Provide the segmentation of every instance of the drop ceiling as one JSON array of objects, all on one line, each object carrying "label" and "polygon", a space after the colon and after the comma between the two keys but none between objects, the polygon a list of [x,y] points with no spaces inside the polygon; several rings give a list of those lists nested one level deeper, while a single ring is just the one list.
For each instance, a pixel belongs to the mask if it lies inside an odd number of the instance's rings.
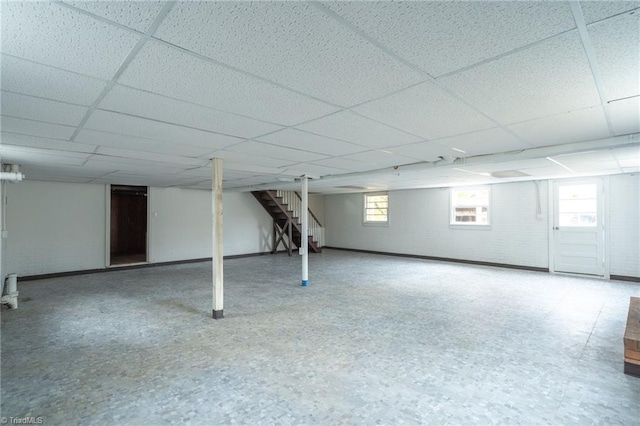
[{"label": "drop ceiling", "polygon": [[640,172],[640,2],[579,1],[467,2],[309,2],[13,1],[1,3],[1,162],[18,165],[29,180],[211,188],[211,157],[224,159],[224,188],[239,190],[296,186],[295,177],[311,175],[310,189],[324,194]]}]

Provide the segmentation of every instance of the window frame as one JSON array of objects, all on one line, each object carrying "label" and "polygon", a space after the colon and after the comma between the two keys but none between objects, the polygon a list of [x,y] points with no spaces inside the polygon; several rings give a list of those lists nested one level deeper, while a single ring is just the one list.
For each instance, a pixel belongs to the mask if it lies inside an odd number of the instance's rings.
[{"label": "window frame", "polygon": [[[368,226],[389,226],[389,202],[390,198],[388,192],[373,192],[371,193],[363,193],[363,215],[362,217],[363,221],[363,225]],[[374,196],[386,196],[387,198],[386,217],[386,221],[371,221],[367,220],[367,207],[368,197],[372,197]]]},{"label": "window frame", "polygon": [[[449,224],[450,228],[469,229],[490,229],[492,222],[492,190],[491,185],[477,185],[475,186],[469,186],[451,187],[449,193],[450,197],[449,204]],[[460,206],[454,205],[456,191],[488,191],[486,208],[487,210],[487,223],[471,222],[456,222],[455,219],[456,215],[455,212],[455,208]],[[474,207],[485,207],[481,204],[475,204]]]}]

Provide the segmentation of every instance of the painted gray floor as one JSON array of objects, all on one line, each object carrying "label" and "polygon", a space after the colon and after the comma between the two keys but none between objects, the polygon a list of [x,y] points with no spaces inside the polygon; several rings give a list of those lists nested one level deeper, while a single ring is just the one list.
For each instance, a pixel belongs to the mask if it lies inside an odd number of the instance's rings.
[{"label": "painted gray floor", "polygon": [[579,278],[538,273],[326,250],[324,254],[310,256],[310,287],[300,287],[300,258],[276,255],[226,261],[225,320],[211,320],[210,263],[150,268],[20,283],[21,304],[17,311],[2,310],[2,417],[43,416],[44,424],[151,425],[174,424],[350,424],[555,424],[638,424],[640,420],[640,379],[623,375],[623,336],[629,297],[640,295],[640,284]]}]

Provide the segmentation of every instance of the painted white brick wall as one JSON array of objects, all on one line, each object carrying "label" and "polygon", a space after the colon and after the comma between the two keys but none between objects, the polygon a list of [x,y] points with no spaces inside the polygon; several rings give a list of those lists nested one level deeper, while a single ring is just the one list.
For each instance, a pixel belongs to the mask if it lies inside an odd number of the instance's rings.
[{"label": "painted white brick wall", "polygon": [[609,206],[610,256],[610,274],[616,275],[640,277],[640,174],[627,174],[610,176],[609,187]]},{"label": "painted white brick wall", "polygon": [[[363,194],[335,195],[325,196],[325,212],[327,224],[327,245],[331,246],[379,251],[502,263],[534,267],[548,267],[548,247],[547,182],[540,182],[540,195],[537,199],[535,182],[523,182],[492,185],[491,228],[452,227],[449,223],[449,188],[419,190],[393,191],[389,193],[389,226],[369,226],[363,224]],[[540,218],[536,215],[538,198],[544,213]]]},{"label": "painted white brick wall", "polygon": [[[6,249],[3,253],[5,260],[5,273],[15,272],[21,276],[105,268],[106,252],[106,187],[102,185],[76,184],[35,181],[25,181],[14,185],[7,185],[8,193],[7,218],[8,236]],[[150,244],[149,249],[150,263],[211,257],[211,191],[151,187],[149,191],[150,215],[149,232]],[[272,239],[272,219],[250,193],[224,193],[224,255],[234,255],[270,251]]]},{"label": "painted white brick wall", "polygon": [[[154,263],[170,261],[211,257],[212,230],[211,215],[211,191],[174,188],[150,188],[150,261]],[[227,192],[223,194],[224,217],[223,221],[224,255],[236,255],[269,251],[271,247],[272,219],[250,193]]]},{"label": "painted white brick wall", "polygon": [[17,273],[22,276],[77,270],[101,268],[105,266],[105,185],[39,182],[29,180],[7,186],[7,223],[8,235],[5,254],[6,273]]}]

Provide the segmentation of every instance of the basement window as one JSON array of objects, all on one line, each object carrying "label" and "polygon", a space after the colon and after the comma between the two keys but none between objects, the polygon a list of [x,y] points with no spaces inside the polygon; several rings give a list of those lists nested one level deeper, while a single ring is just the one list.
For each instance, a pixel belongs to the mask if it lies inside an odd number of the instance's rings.
[{"label": "basement window", "polygon": [[489,214],[490,204],[490,196],[491,192],[489,186],[481,186],[483,187],[463,188],[451,188],[451,212],[450,225],[457,225],[486,226],[490,225],[490,218]]},{"label": "basement window", "polygon": [[367,224],[382,224],[380,225],[388,224],[388,194],[384,193],[379,193],[375,194],[364,194],[364,223]]}]

